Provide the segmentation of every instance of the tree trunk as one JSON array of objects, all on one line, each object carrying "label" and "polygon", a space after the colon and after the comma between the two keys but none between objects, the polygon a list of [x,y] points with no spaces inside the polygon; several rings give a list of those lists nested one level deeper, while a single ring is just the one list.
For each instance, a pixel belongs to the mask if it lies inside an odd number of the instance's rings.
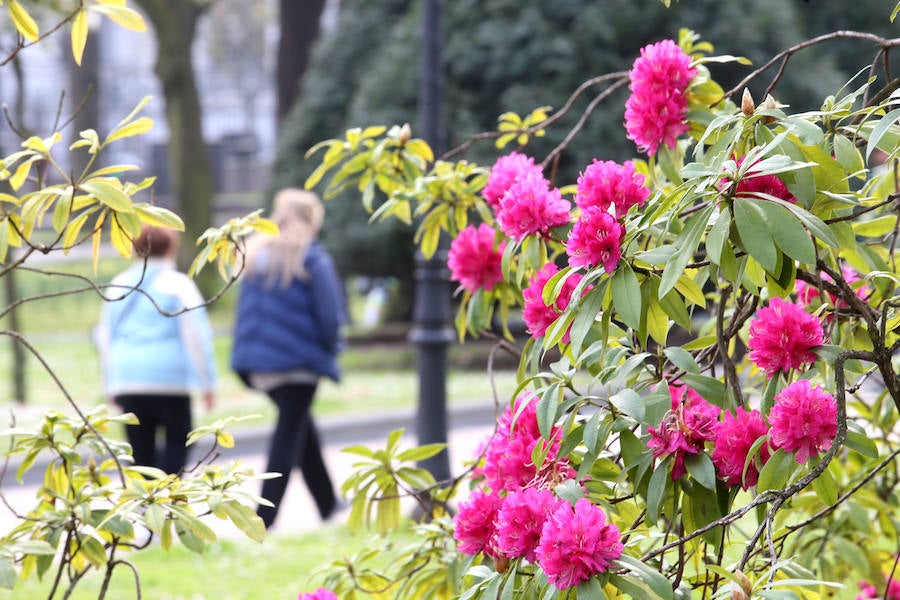
[{"label": "tree trunk", "polygon": [[[137,0],[154,26],[158,45],[156,72],[163,90],[167,122],[169,131],[168,158],[169,173],[174,206],[185,222],[185,239],[179,259],[180,268],[185,269],[193,258],[195,247],[194,242],[212,223],[212,209],[214,190],[209,154],[203,134],[201,109],[191,57],[191,51],[198,19],[207,5],[202,6],[186,0]],[[197,283],[207,297],[215,284],[214,275],[208,268]]]},{"label": "tree trunk", "polygon": [[[77,141],[79,132],[91,128],[97,128],[100,122],[99,103],[99,48],[101,39],[97,30],[93,28],[88,36],[80,68],[74,61],[70,60],[68,70],[68,88],[69,110],[74,112],[71,130],[71,141]],[[89,159],[89,154],[82,149],[69,154],[71,160],[70,169],[74,179],[80,177]]]},{"label": "tree trunk", "polygon": [[293,106],[301,92],[301,79],[309,64],[313,46],[319,34],[321,16],[327,0],[280,0],[280,38],[277,59],[277,124],[280,125]]}]

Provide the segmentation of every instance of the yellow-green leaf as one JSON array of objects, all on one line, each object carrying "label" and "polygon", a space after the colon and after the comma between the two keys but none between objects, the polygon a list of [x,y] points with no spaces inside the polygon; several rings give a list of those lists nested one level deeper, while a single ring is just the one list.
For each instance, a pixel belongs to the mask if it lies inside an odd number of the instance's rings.
[{"label": "yellow-green leaf", "polygon": [[27,41],[34,42],[39,39],[39,29],[37,24],[28,12],[21,6],[17,0],[8,0],[7,5],[11,18],[17,30]]},{"label": "yellow-green leaf", "polygon": [[28,160],[18,166],[15,172],[9,181],[12,188],[17,191],[21,188],[27,178],[31,168],[32,161]]},{"label": "yellow-green leaf", "polygon": [[229,501],[224,504],[222,508],[232,522],[236,526],[251,539],[257,542],[262,542],[265,537],[265,526],[261,518],[257,516],[254,510],[247,506],[241,504],[236,501]]},{"label": "yellow-green leaf", "polygon": [[118,212],[132,213],[135,210],[130,197],[113,184],[106,181],[96,180],[91,180],[80,185],[81,189],[86,192],[95,197],[103,204]]},{"label": "yellow-green leaf", "polygon": [[119,224],[114,220],[110,229],[110,240],[114,249],[123,257],[128,258],[132,257],[133,247],[132,241],[127,235]]},{"label": "yellow-green leaf", "polygon": [[180,231],[184,231],[184,224],[181,218],[173,212],[165,208],[143,203],[138,203],[133,206],[136,213],[142,222],[149,225],[173,229]]},{"label": "yellow-green leaf", "polygon": [[269,235],[278,235],[279,231],[277,224],[270,220],[261,218],[251,223],[252,228],[257,232]]},{"label": "yellow-green leaf", "polygon": [[108,135],[104,143],[108,143],[120,139],[144,134],[151,130],[153,126],[153,120],[148,117],[143,117],[131,122],[126,125],[116,129]]},{"label": "yellow-green leaf", "polygon": [[89,8],[103,14],[119,25],[129,30],[142,32],[146,30],[146,25],[143,19],[139,13],[121,4],[115,4],[105,3],[92,6]]},{"label": "yellow-green leaf", "polygon": [[71,40],[71,44],[73,57],[77,65],[81,66],[84,51],[88,36],[87,12],[83,9],[78,11],[72,21]]}]

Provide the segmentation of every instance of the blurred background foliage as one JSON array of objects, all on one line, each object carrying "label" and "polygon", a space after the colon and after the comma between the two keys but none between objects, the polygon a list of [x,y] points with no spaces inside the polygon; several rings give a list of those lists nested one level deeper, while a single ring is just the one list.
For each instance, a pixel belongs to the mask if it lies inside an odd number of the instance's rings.
[{"label": "blurred background foliage", "polygon": [[[678,28],[688,27],[715,46],[717,53],[747,56],[755,66],[711,65],[712,75],[727,89],[779,51],[805,39],[839,29],[867,31],[886,36],[896,35],[897,25],[887,22],[883,0],[856,0],[850,11],[845,0],[683,0],[666,9],[661,3],[626,0],[571,0],[561,3],[515,0],[455,0],[443,3],[443,138],[437,152],[448,150],[477,133],[496,129],[497,117],[508,110],[522,114],[542,105],[560,108],[574,89],[588,78],[610,72],[628,70],[642,46],[666,38],[677,39]],[[307,162],[303,156],[315,142],[341,136],[350,127],[410,122],[415,135],[420,71],[420,3],[412,0],[343,0],[338,26],[320,38],[302,84],[303,95],[283,124],[270,187],[302,186],[316,161]],[[350,191],[330,202],[323,238],[344,275],[394,276],[407,290],[413,273],[412,229],[395,221],[369,225],[356,197]],[[814,47],[797,55],[788,66],[788,74],[774,92],[777,100],[801,111],[819,108],[824,90],[837,89],[854,75],[870,49],[858,41],[845,40]],[[637,154],[633,144],[625,138],[622,124],[627,90],[621,89],[595,111],[584,130],[561,157],[556,183],[570,183],[592,159],[623,161]],[[558,144],[594,95],[587,93],[559,125],[525,151],[541,160]],[[490,140],[469,148],[465,158],[488,166],[498,155]],[[765,90],[750,86],[754,97],[760,100]]]}]

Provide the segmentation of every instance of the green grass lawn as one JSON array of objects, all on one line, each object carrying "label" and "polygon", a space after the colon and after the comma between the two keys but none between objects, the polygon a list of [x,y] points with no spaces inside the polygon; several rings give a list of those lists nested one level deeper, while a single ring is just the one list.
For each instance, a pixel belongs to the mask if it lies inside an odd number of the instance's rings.
[{"label": "green grass lawn", "polygon": [[[157,544],[127,557],[137,567],[140,577],[142,598],[157,600],[218,600],[279,599],[294,600],[300,592],[313,591],[321,582],[315,578],[315,570],[342,556],[336,550],[349,556],[371,541],[371,533],[350,534],[342,525],[331,525],[306,534],[270,536],[261,544],[246,540],[225,540],[209,545],[202,554],[196,554],[179,545],[166,552]],[[47,597],[51,585],[49,581],[39,582],[33,579],[17,585],[12,592],[0,591],[0,597],[12,600],[31,600]],[[134,577],[124,568],[114,574],[108,599],[136,599]],[[71,596],[72,600],[96,599],[102,582],[100,575],[94,574],[85,579]]]}]

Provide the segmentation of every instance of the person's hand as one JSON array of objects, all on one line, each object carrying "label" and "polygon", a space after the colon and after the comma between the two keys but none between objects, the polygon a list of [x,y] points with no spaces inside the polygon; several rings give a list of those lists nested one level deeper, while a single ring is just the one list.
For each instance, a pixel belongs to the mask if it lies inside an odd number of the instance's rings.
[{"label": "person's hand", "polygon": [[203,402],[204,406],[207,411],[211,411],[215,404],[215,392],[211,390],[203,392]]}]

